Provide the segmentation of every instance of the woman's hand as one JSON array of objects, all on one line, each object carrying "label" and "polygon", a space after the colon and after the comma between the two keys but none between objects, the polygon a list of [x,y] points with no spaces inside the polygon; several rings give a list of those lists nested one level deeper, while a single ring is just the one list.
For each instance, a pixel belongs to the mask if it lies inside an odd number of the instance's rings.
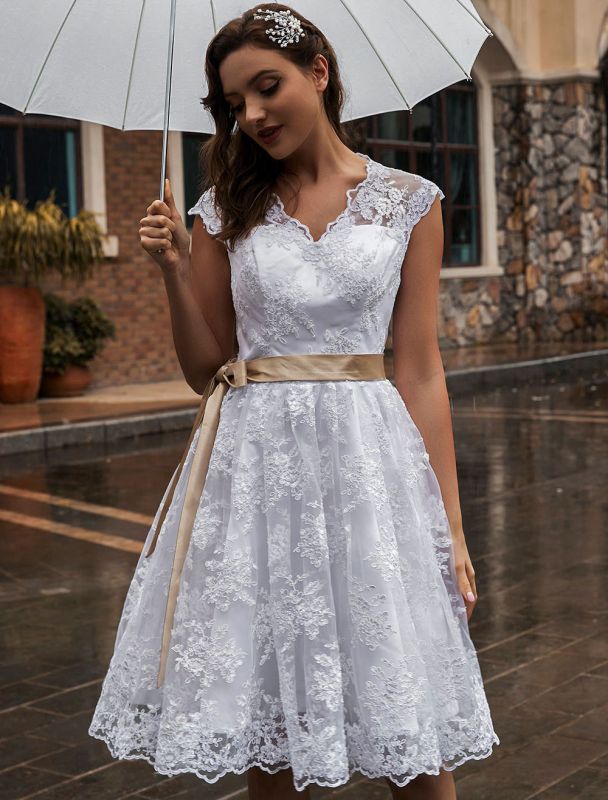
[{"label": "woman's hand", "polygon": [[459,587],[465,602],[467,613],[467,619],[469,621],[478,598],[475,583],[475,574],[466,543],[463,529],[460,527],[452,531],[452,539],[455,561],[455,566]]},{"label": "woman's hand", "polygon": [[147,251],[164,272],[170,272],[189,262],[190,237],[175,204],[170,185],[169,179],[165,179],[165,194],[166,202],[159,200],[153,201],[147,209],[147,216],[141,219],[139,232],[142,248]]}]

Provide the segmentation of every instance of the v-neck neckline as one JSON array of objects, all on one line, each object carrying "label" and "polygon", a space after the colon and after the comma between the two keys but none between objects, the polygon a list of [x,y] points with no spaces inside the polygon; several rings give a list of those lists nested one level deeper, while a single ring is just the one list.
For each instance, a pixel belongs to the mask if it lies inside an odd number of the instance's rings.
[{"label": "v-neck neckline", "polygon": [[315,241],[309,227],[304,223],[286,212],[283,202],[279,196],[274,192],[272,194],[280,212],[287,221],[295,224],[298,228],[304,232],[311,244],[316,245],[322,242],[336,225],[347,215],[350,210],[352,201],[358,192],[367,182],[371,175],[373,161],[370,156],[364,153],[357,152],[356,155],[362,157],[366,162],[366,175],[357,185],[346,190],[345,195],[346,203],[345,207],[339,215],[334,219],[328,222],[321,236]]}]

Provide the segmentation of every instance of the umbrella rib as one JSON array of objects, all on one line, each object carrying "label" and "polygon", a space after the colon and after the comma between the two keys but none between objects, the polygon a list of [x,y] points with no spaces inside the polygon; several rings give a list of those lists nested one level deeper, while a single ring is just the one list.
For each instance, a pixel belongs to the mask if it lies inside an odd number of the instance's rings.
[{"label": "umbrella rib", "polygon": [[[437,34],[412,6],[408,0],[402,0],[409,8],[420,20],[430,32],[433,37],[437,40],[450,56],[453,60],[464,73],[468,80],[472,80],[470,75],[447,46]],[[456,0],[460,6],[464,8],[460,2],[460,0]]]},{"label": "umbrella rib", "polygon": [[60,25],[55,35],[38,73],[35,80],[32,88],[22,113],[28,113],[27,109],[41,77],[44,69],[57,40],[69,16],[77,1],[78,0],[73,0],[71,5]]},{"label": "umbrella rib", "polygon": [[143,15],[145,8],[146,0],[142,0],[138,24],[129,73],[128,83],[123,112],[123,116],[121,128],[124,131],[129,98],[136,55],[138,42],[142,23]]},{"label": "umbrella rib", "polygon": [[209,0],[210,4],[210,8],[211,12],[214,36],[217,31],[217,27],[216,22],[214,5],[213,0]]},{"label": "umbrella rib", "polygon": [[490,28],[488,27],[466,6],[464,4],[462,0],[456,0],[461,6],[476,22],[482,26],[485,31],[489,34],[490,37],[494,35]]},{"label": "umbrella rib", "polygon": [[392,74],[389,68],[374,45],[354,14],[344,0],[339,0],[339,1],[350,15],[359,28],[382,65],[393,83],[397,91],[404,101],[408,110],[411,110],[411,107]]}]

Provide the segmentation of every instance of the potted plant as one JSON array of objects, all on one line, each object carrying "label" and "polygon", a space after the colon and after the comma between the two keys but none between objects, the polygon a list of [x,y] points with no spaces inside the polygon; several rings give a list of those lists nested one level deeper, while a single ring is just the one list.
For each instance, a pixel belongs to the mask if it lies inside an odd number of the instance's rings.
[{"label": "potted plant", "polygon": [[0,197],[0,402],[9,403],[28,402],[37,398],[42,372],[42,350],[44,339],[45,309],[43,297],[38,285],[43,277],[54,272],[64,279],[75,279],[78,284],[89,276],[94,265],[103,261],[102,232],[91,212],[82,209],[74,218],[68,218],[54,201],[55,191],[50,192],[48,199],[37,203],[33,211],[10,196],[10,189],[6,187]]},{"label": "potted plant", "polygon": [[86,297],[69,302],[53,294],[47,294],[44,298],[46,309],[45,340],[43,351],[43,373],[40,390],[41,394],[48,397],[67,397],[81,394],[91,382],[91,374],[87,365],[103,348],[107,339],[115,337],[115,326],[93,299]]}]

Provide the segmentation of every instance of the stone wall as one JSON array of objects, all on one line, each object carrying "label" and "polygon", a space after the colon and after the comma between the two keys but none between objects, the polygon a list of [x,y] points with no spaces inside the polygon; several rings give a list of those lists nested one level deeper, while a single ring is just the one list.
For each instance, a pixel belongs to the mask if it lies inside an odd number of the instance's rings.
[{"label": "stone wall", "polygon": [[499,340],[507,341],[511,340],[507,330],[501,329],[504,322],[501,316],[501,304],[504,291],[500,277],[461,278],[449,278],[441,282],[440,289],[438,328],[439,341],[442,347],[453,347],[487,343]]},{"label": "stone wall", "polygon": [[599,81],[574,81],[552,84],[541,83],[495,86],[493,92],[499,262],[505,271],[505,276],[442,280],[438,329],[442,347],[494,342],[577,341],[608,339],[608,192],[606,144],[607,132],[605,102]]},{"label": "stone wall", "polygon": [[494,101],[499,257],[506,274],[500,281],[500,313],[493,328],[499,337],[514,341],[582,341],[608,338],[608,210],[605,103],[599,82],[574,80],[566,83],[501,86],[494,88]]}]

